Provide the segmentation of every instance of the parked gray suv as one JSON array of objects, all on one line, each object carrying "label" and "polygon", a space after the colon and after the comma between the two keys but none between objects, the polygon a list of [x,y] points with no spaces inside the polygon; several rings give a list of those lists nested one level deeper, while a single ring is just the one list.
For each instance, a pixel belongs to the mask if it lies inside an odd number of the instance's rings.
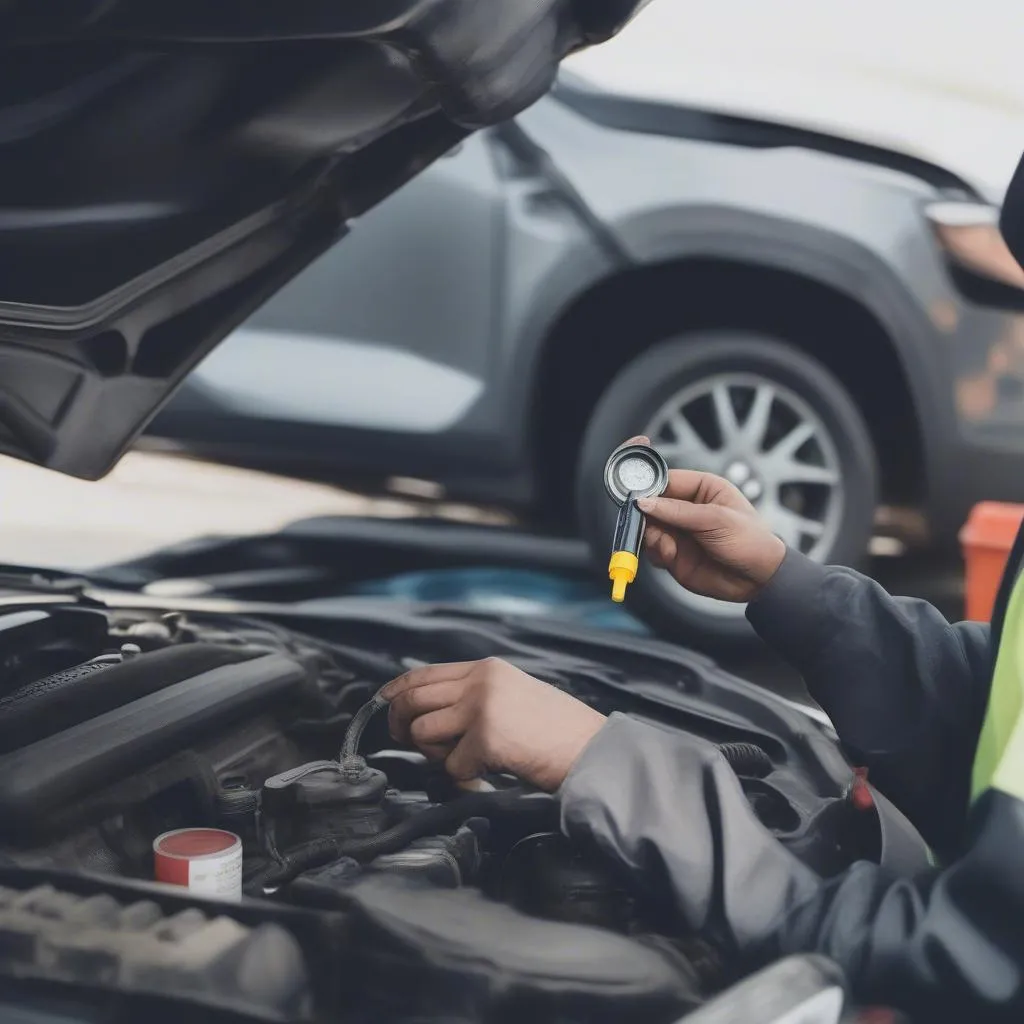
[{"label": "parked gray suv", "polygon": [[[150,431],[220,459],[353,483],[377,483],[399,476],[439,481],[453,498],[511,503],[538,527],[584,533],[602,569],[616,511],[604,495],[601,468],[609,452],[628,436],[646,432],[674,466],[709,469],[735,482],[788,543],[819,559],[853,564],[865,554],[882,509],[904,513],[884,519],[915,543],[948,544],[976,499],[1024,500],[1024,277],[1005,251],[996,227],[998,195],[921,156],[822,131],[609,92],[564,71],[555,89],[517,119],[473,136],[354,225],[351,235],[287,285],[200,365]],[[748,636],[741,609],[688,595],[662,572],[645,571],[630,592],[631,606],[652,625],[705,647]]]}]

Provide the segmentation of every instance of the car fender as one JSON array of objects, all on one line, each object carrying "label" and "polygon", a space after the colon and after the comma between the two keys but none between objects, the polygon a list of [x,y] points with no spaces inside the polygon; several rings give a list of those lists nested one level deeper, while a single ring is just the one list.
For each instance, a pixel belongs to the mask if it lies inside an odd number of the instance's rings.
[{"label": "car fender", "polygon": [[[694,259],[719,259],[789,273],[830,288],[853,299],[873,315],[892,342],[908,380],[917,420],[929,426],[923,433],[927,477],[931,478],[930,466],[940,456],[945,438],[954,431],[953,410],[942,398],[947,390],[934,326],[883,261],[866,248],[836,234],[767,217],[721,209],[688,211],[673,231],[660,214],[620,232],[634,257],[631,271]],[[513,379],[529,386],[531,396],[537,386],[542,354],[564,313],[586,294],[609,283],[622,269],[610,267],[589,252],[565,260],[550,277],[524,325],[522,342],[517,348],[517,358],[524,361]],[[521,395],[509,404],[509,414],[522,416],[521,436],[525,435],[530,404]]]},{"label": "car fender", "polygon": [[693,259],[716,259],[788,273],[827,287],[854,300],[876,319],[892,343],[908,380],[918,420],[936,427],[945,422],[952,426],[952,407],[939,401],[945,389],[940,347],[936,343],[937,330],[918,296],[909,291],[896,268],[878,251],[829,228],[790,221],[761,213],[719,207],[662,210],[616,225],[617,233],[639,267],[649,267]]},{"label": "car fender", "polygon": [[927,478],[940,455],[957,436],[944,314],[960,312],[958,298],[922,212],[923,205],[953,186],[936,178],[937,171],[915,174],[912,166],[889,166],[785,139],[769,145],[746,144],[727,135],[690,138],[671,134],[671,124],[632,130],[601,124],[551,97],[531,108],[518,118],[533,140],[545,149],[594,218],[617,240],[624,258],[616,263],[591,238],[564,252],[513,324],[503,375],[509,392],[504,410],[525,451],[543,351],[565,313],[585,295],[621,274],[696,258],[720,259],[792,273],[847,295],[871,313],[890,338],[908,380],[917,419],[924,425]]},{"label": "car fender", "polygon": [[867,309],[891,340],[909,383],[916,418],[928,427],[923,432],[926,479],[934,480],[937,460],[955,436],[956,425],[946,352],[936,310],[957,299],[921,213],[921,205],[936,193],[934,186],[899,171],[867,165],[833,155],[797,150],[763,151],[599,129],[547,104],[530,118],[529,130],[546,147],[592,212],[618,240],[626,259],[616,266],[593,240],[582,240],[544,280],[518,324],[516,342],[509,346],[509,390],[505,412],[525,452],[544,349],[565,313],[585,295],[625,273],[697,259],[718,259],[790,273],[842,293]]}]

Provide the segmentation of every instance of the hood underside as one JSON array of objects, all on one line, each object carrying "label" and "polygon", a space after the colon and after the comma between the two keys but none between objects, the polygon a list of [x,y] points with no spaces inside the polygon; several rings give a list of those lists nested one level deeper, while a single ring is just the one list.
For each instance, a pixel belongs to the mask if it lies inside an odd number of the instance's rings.
[{"label": "hood underside", "polygon": [[344,232],[346,222],[379,202],[474,129],[507,119],[547,91],[563,55],[612,35],[646,0],[326,0],[214,4],[159,0],[142,4],[107,0],[39,5],[31,0],[0,1],[0,452],[81,477],[98,478],[108,471],[195,364],[250,313]]}]

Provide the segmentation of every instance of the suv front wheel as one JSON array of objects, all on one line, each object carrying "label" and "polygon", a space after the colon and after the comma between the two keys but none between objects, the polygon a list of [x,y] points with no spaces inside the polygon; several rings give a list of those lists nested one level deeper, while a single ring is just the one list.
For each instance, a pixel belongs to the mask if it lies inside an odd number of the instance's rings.
[{"label": "suv front wheel", "polygon": [[[877,465],[870,434],[860,412],[840,382],[811,356],[775,339],[737,332],[702,332],[670,339],[642,353],[615,377],[598,402],[587,427],[578,464],[577,493],[579,523],[601,569],[605,568],[617,510],[603,489],[603,464],[613,449],[630,435],[647,434],[673,467],[697,469],[730,479],[746,496],[786,544],[821,562],[855,565],[865,556],[871,536],[877,493]],[[645,565],[629,591],[627,605],[660,634],[709,650],[754,640],[742,607],[689,594],[666,573]]]}]

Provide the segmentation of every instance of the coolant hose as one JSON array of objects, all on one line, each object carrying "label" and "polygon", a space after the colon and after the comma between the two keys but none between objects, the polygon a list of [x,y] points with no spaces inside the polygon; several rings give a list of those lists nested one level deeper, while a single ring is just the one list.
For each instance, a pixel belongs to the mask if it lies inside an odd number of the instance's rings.
[{"label": "coolant hose", "polygon": [[346,836],[325,836],[293,848],[283,853],[277,863],[271,866],[260,880],[263,888],[275,888],[285,884],[303,872],[345,857],[364,863],[383,855],[399,851],[417,839],[449,832],[470,818],[487,816],[499,811],[524,810],[550,810],[556,807],[555,799],[548,794],[526,794],[520,789],[466,794],[447,803],[428,808],[373,836],[353,838]]},{"label": "coolant hose", "polygon": [[359,745],[366,726],[375,713],[388,707],[389,702],[382,694],[383,687],[374,694],[371,700],[360,707],[353,717],[346,731],[339,756],[339,760],[342,765],[350,763],[359,758]]}]

